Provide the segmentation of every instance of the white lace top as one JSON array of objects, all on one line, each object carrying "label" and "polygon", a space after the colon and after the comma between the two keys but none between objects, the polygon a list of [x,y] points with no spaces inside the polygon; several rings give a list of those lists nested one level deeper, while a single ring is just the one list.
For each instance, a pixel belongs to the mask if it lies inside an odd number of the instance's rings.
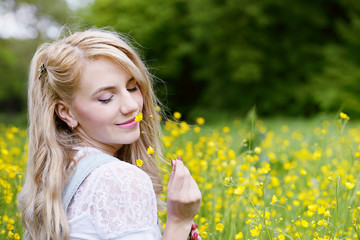
[{"label": "white lace top", "polygon": [[[143,171],[137,167],[128,163],[121,161],[114,161],[104,164],[92,171],[80,186],[71,201],[67,210],[67,216],[70,227],[70,240],[80,239],[93,240],[103,239],[124,240],[130,239],[135,240],[157,240],[161,239],[161,235],[159,227],[157,223],[157,206],[155,194],[150,177]],[[75,158],[80,158],[87,154],[100,151],[93,148],[80,148]]]}]

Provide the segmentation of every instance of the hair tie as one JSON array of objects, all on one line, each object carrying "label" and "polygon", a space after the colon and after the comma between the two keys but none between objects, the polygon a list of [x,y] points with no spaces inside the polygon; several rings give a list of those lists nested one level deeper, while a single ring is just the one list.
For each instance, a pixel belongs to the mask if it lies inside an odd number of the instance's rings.
[{"label": "hair tie", "polygon": [[38,70],[39,72],[39,78],[37,79],[40,79],[41,78],[43,73],[46,71],[47,71],[47,70],[43,62],[42,62]]}]

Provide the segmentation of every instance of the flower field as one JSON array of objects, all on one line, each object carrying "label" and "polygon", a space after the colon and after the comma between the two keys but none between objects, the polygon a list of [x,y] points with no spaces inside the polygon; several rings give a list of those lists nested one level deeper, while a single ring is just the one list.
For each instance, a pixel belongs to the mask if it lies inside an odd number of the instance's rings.
[{"label": "flower field", "polygon": [[[346,114],[341,114],[335,118],[321,117],[311,120],[258,120],[252,117],[232,121],[222,125],[210,126],[204,123],[207,119],[199,118],[190,125],[181,121],[181,114],[173,114],[179,119],[179,123],[168,121],[164,124],[164,135],[162,139],[165,146],[165,155],[168,160],[174,156],[181,156],[199,185],[202,193],[202,205],[195,221],[199,226],[200,236],[205,239],[360,239],[360,123],[352,122]],[[14,126],[0,125],[0,239],[21,239],[21,226],[16,208],[16,196],[21,187],[25,165],[25,131]],[[168,181],[170,167],[163,166],[164,182]],[[166,220],[166,212],[158,212],[162,222]]]},{"label": "flower field", "polygon": [[24,170],[26,162],[25,148],[26,134],[24,129],[20,129],[14,126],[6,126],[0,123],[0,239],[21,239],[21,232],[22,230],[20,220],[20,216],[17,210],[16,203],[16,198],[17,194],[21,189],[22,182],[24,175]]}]

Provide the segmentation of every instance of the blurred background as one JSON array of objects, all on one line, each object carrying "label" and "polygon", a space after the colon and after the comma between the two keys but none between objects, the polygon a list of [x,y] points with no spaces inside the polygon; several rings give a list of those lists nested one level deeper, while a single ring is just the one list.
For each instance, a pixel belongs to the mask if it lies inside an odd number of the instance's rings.
[{"label": "blurred background", "polygon": [[53,40],[66,33],[62,25],[73,31],[94,27],[107,27],[125,34],[132,40],[152,72],[158,79],[156,86],[157,95],[171,110],[181,112],[186,119],[196,116],[205,116],[209,117],[243,115],[255,106],[258,115],[264,117],[284,116],[289,117],[312,117],[322,113],[335,113],[343,110],[356,119],[360,114],[360,1],[355,0],[216,0],[45,0],[0,0],[0,120],[19,119],[26,121],[26,106],[27,76],[30,60],[38,45],[44,42]]}]

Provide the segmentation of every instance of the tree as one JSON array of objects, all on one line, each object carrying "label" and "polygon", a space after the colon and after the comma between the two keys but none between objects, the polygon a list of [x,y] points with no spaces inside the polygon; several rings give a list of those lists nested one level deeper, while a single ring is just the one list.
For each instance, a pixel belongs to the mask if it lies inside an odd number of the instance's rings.
[{"label": "tree", "polygon": [[[334,110],[334,107],[328,107],[317,92],[322,92],[325,83],[323,75],[337,63],[332,63],[327,54],[329,47],[334,46],[339,49],[339,44],[345,44],[345,49],[350,54],[353,49],[350,42],[344,40],[345,32],[340,30],[348,27],[352,8],[357,9],[355,0],[322,0],[306,2],[298,0],[266,0],[262,1],[244,0],[171,0],[166,1],[154,0],[147,1],[135,0],[116,1],[112,0],[95,0],[86,19],[91,24],[98,26],[114,26],[115,30],[131,34],[142,46],[145,57],[157,70],[156,74],[167,83],[167,96],[170,108],[187,112],[205,108],[209,109],[235,111],[241,113],[248,111],[255,104],[260,115],[284,114],[289,115],[314,114],[321,110]],[[356,80],[357,74],[355,70],[357,63],[347,58],[354,66],[349,67],[351,78]],[[355,98],[346,97],[356,107]],[[341,75],[341,69],[333,70]],[[336,78],[334,86],[341,80]],[[340,21],[345,27],[339,27]],[[357,44],[358,39],[352,41]],[[329,92],[336,90],[329,88]],[[341,58],[348,57],[344,54]]]},{"label": "tree", "polygon": [[30,62],[32,56],[35,52],[38,45],[45,41],[49,40],[49,28],[56,28],[67,22],[72,22],[67,20],[73,13],[69,9],[65,1],[61,0],[48,1],[44,0],[19,0],[15,1],[7,0],[0,0],[0,5],[3,14],[13,14],[21,23],[25,29],[31,31],[26,35],[21,35],[26,39],[16,39],[12,37],[5,39],[0,39],[0,112],[20,112],[26,110],[27,79],[27,75]]},{"label": "tree", "polygon": [[312,86],[314,89],[313,95],[316,102],[318,102],[322,109],[329,111],[335,111],[344,108],[350,113],[359,115],[360,111],[360,100],[359,96],[360,88],[360,56],[357,54],[360,50],[360,43],[359,39],[360,33],[360,5],[358,1],[350,1],[342,1],[342,6],[346,11],[347,18],[343,19],[338,19],[336,22],[335,29],[340,39],[336,42],[330,42],[324,46],[322,53],[325,59],[323,69],[318,74],[314,74],[312,78]]}]

